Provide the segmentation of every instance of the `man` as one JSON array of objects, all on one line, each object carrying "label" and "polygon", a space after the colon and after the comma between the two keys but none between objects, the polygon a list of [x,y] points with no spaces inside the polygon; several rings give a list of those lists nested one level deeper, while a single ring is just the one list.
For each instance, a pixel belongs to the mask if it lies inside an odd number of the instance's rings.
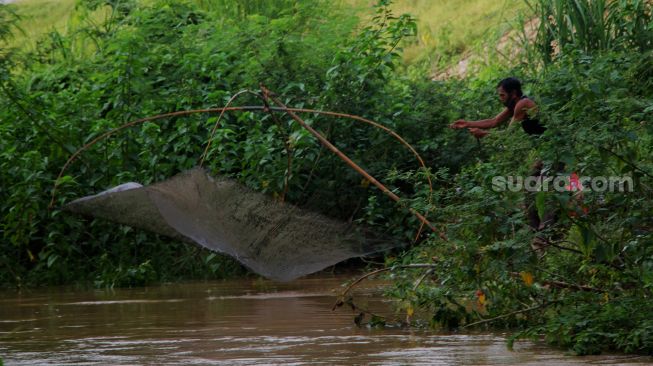
[{"label": "man", "polygon": [[[448,127],[455,129],[466,128],[473,135],[479,139],[489,134],[487,130],[493,128],[510,119],[509,127],[519,123],[523,130],[529,135],[540,135],[546,130],[533,115],[537,112],[537,104],[522,93],[520,80],[510,77],[500,81],[497,86],[497,92],[500,100],[506,108],[493,118],[475,121],[457,120]],[[535,207],[533,195],[529,194],[526,199],[528,225],[536,232],[540,232],[556,221],[556,211],[546,212],[541,220]],[[547,240],[538,234],[531,244],[534,249],[540,252],[547,244]],[[539,159],[534,165],[530,174],[535,177],[541,178],[543,174],[542,170],[543,164]]]},{"label": "man", "polygon": [[521,88],[521,83],[517,78],[510,77],[500,81],[497,86],[497,90],[499,98],[506,108],[494,118],[475,121],[458,120],[451,124],[449,128],[458,129],[467,128],[475,137],[480,138],[484,137],[489,133],[486,129],[491,129],[508,120],[511,119],[509,127],[516,123],[521,124],[523,130],[530,135],[539,135],[543,133],[546,128],[540,125],[539,121],[530,116],[537,112],[537,106],[534,101],[523,95]]}]

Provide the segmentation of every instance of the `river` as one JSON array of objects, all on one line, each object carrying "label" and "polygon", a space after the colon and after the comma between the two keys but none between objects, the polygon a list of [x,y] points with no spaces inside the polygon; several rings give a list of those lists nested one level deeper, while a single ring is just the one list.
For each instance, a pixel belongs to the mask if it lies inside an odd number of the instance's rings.
[{"label": "river", "polygon": [[[375,365],[574,365],[587,364],[610,365],[651,364],[653,359],[649,357],[618,355],[575,357],[540,344],[519,341],[512,352],[506,349],[504,334],[447,333],[401,328],[377,329],[354,325],[352,309],[343,307],[331,311],[337,291],[342,291],[343,277],[300,279],[289,283],[276,283],[264,280],[243,279],[215,282],[197,282],[128,289],[83,290],[68,288],[49,288],[0,292],[0,356],[6,365],[119,365],[149,364],[156,365],[264,365],[272,364]],[[355,299],[376,312],[390,314],[392,308],[379,294],[378,284],[371,282],[356,291]]]}]

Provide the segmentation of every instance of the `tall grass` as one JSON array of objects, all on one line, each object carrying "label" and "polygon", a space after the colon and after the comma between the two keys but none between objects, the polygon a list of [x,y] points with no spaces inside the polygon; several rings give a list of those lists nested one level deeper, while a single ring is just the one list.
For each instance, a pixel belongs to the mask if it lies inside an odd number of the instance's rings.
[{"label": "tall grass", "polygon": [[[19,18],[13,9],[9,7],[5,6],[0,3],[0,45],[2,45],[2,42],[6,42],[13,37],[14,29],[19,20]],[[0,53],[2,50],[0,47]]]},{"label": "tall grass", "polygon": [[51,32],[65,32],[69,20],[69,16],[73,10],[75,5],[75,0],[23,0],[12,4],[6,5],[16,12],[20,19],[19,26],[22,31],[14,32],[14,37],[6,42],[6,47],[15,47],[26,50],[35,48],[39,39]]},{"label": "tall grass", "polygon": [[[395,14],[409,13],[418,19],[418,36],[413,43],[404,47],[404,61],[408,64],[424,62],[436,65],[444,66],[459,58],[477,50],[477,47],[486,43],[493,44],[511,28],[511,24],[521,12],[529,9],[524,1],[504,0],[395,0],[392,7]],[[374,0],[348,0],[351,4],[360,8],[369,6]]]},{"label": "tall grass", "polygon": [[646,0],[539,0],[535,3],[529,2],[530,6],[538,13],[541,21],[536,45],[544,56],[546,62],[550,62],[553,55],[564,51],[569,47],[582,50],[588,53],[613,49],[632,49],[640,51],[650,49],[652,45],[653,35],[653,2]]},{"label": "tall grass", "polygon": [[[494,42],[508,30],[510,21],[516,17],[519,12],[527,8],[525,2],[510,0],[394,0],[392,7],[395,14],[409,13],[417,18],[419,35],[412,43],[404,45],[404,63],[413,64],[422,62],[432,64],[447,64],[466,54],[473,52],[474,46],[484,42]],[[27,32],[18,35],[11,41],[11,45],[26,49],[33,49],[39,40],[54,31],[64,34],[68,32],[72,13],[75,8],[75,0],[20,0],[13,5],[22,17],[21,26]],[[310,6],[312,1],[279,0],[187,0],[196,4],[205,11],[222,13],[227,17],[234,19],[241,19],[251,14],[260,14],[274,19],[282,12],[292,11],[299,6]],[[371,7],[377,0],[332,0],[332,7],[358,15],[363,24],[371,18]],[[146,4],[149,0],[137,0]],[[313,0],[318,2],[327,0]]]},{"label": "tall grass", "polygon": [[[19,17],[18,26],[19,32],[14,31],[13,37],[5,37],[0,34],[0,47],[17,48],[24,51],[34,51],[42,46],[38,44],[47,39],[50,43],[55,42],[63,36],[69,36],[77,32],[76,37],[69,38],[76,56],[82,57],[92,53],[95,48],[93,40],[95,32],[107,32],[114,24],[113,14],[121,13],[107,4],[102,4],[89,8],[88,4],[84,4],[85,0],[20,0],[6,7],[11,10]],[[259,14],[272,18],[278,17],[286,12],[294,10],[301,6],[307,6],[326,0],[315,0],[298,2],[293,0],[276,0],[272,1],[262,0],[185,0],[186,2],[193,3],[203,10],[223,15],[225,18],[238,19],[242,20],[249,15]],[[151,0],[134,0],[142,5],[149,6]],[[128,4],[130,1],[119,1],[114,4]]]},{"label": "tall grass", "polygon": [[259,14],[271,17],[276,17],[282,12],[292,8],[298,1],[290,0],[240,0],[236,1],[232,0],[192,0],[201,8],[208,11],[219,11],[232,18],[243,18],[252,14]]}]

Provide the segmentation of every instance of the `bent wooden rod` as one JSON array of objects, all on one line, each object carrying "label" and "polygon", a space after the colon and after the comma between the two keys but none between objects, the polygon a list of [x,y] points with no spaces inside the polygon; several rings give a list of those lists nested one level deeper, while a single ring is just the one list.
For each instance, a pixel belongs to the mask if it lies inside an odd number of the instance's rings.
[{"label": "bent wooden rod", "polygon": [[[307,130],[315,137],[326,147],[335,154],[348,165],[373,184],[389,197],[396,202],[400,202],[400,198],[363,169],[349,158],[323,136],[304,121],[280,101],[273,96],[272,92],[267,89],[263,86],[261,86],[264,96],[268,98],[281,108],[294,120]],[[441,234],[437,228],[421,214],[412,208],[408,208],[411,213],[436,233]]]},{"label": "bent wooden rod", "polygon": [[[347,118],[372,125],[387,132],[413,153],[422,168],[426,169],[424,161],[414,148],[395,132],[387,127],[359,116],[341,113],[302,108],[289,108],[282,104],[279,108],[267,105],[259,106],[239,106],[178,111],[151,116],[131,121],[98,136],[84,145],[71,155],[62,168],[56,179],[52,192],[49,208],[54,209],[57,191],[66,170],[82,153],[97,143],[123,130],[143,123],[171,117],[182,116],[199,113],[223,113],[229,111],[273,111],[286,112],[320,141],[325,146],[393,200],[399,203],[401,199],[347,157],[320,134],[309,126],[304,121],[300,123],[296,118],[301,119],[294,113],[310,113]],[[422,223],[438,234],[443,240],[447,240],[443,233],[436,228],[425,216],[413,209],[408,209]],[[430,178],[427,174],[429,188],[432,193],[432,183]],[[271,91],[264,89],[268,97]],[[272,99],[276,104],[280,104],[279,100]]]}]

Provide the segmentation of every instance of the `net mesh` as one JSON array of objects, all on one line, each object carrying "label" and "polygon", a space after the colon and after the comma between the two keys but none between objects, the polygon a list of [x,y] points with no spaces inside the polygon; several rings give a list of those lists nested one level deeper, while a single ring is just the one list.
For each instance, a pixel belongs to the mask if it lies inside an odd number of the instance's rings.
[{"label": "net mesh", "polygon": [[214,179],[201,168],[195,168],[161,182],[146,186],[135,183],[127,183],[95,195],[81,198],[64,206],[68,211],[100,218],[165,235],[177,239],[196,243],[205,247],[231,256],[256,273],[275,280],[288,281],[321,270],[344,260],[386,250],[398,246],[397,242],[375,236],[359,227],[339,221],[287,204],[278,202],[265,195],[251,190],[229,179]]}]

